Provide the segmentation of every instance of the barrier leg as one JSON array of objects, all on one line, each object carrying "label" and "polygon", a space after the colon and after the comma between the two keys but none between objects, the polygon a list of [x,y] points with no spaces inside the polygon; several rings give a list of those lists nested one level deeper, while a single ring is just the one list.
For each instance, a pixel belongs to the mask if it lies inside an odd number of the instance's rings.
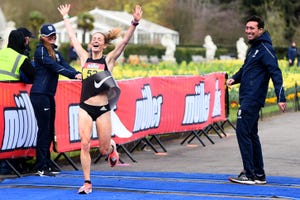
[{"label": "barrier leg", "polygon": [[139,145],[140,143],[141,145],[142,139],[139,139],[137,143],[131,148],[129,152],[132,153]]},{"label": "barrier leg", "polygon": [[186,136],[182,142],[179,144],[183,145],[187,140],[189,138],[193,135],[194,135],[193,131],[191,131],[188,136]]},{"label": "barrier leg", "polygon": [[62,169],[55,161],[50,159],[51,163],[57,168],[60,170],[62,170]]},{"label": "barrier leg", "polygon": [[12,164],[6,159],[4,160],[6,164],[10,167],[10,170],[11,168],[13,172],[19,177],[21,177],[22,176]]},{"label": "barrier leg", "polygon": [[164,146],[157,136],[156,135],[152,135],[152,138],[149,140],[154,139],[155,139],[156,143],[157,142],[164,152],[167,152],[166,148]]},{"label": "barrier leg", "polygon": [[[161,147],[164,152],[167,152],[166,148],[164,146],[157,136],[155,135],[151,135],[151,138],[149,140],[151,143],[153,139],[157,142],[157,144]],[[146,145],[145,143],[144,146],[143,145],[142,150]]]},{"label": "barrier leg", "polygon": [[221,126],[223,130],[224,128],[224,126],[227,122],[235,131],[236,129],[236,128],[232,122],[228,119],[227,119],[223,122],[222,122]]},{"label": "barrier leg", "polygon": [[[213,129],[212,130],[220,137],[218,138],[222,138],[222,137],[219,131],[220,131],[226,136],[225,132],[223,130],[218,124],[219,123],[214,123],[210,125],[210,129],[209,130]],[[209,132],[208,130],[207,132]]]},{"label": "barrier leg", "polygon": [[212,124],[208,126],[207,129],[209,129],[205,131],[208,132],[211,130],[215,130],[214,131],[220,138],[222,138],[222,137],[217,129],[217,127],[216,129],[214,125],[216,124]]},{"label": "barrier leg", "polygon": [[[97,157],[94,159],[93,163],[96,164],[103,156],[100,152],[99,153]],[[123,164],[125,162],[120,158],[119,157],[119,162]],[[120,144],[119,146],[117,143],[117,149],[119,149]],[[126,153],[130,158],[132,157],[128,154],[127,153],[127,152]],[[106,157],[105,160],[106,161],[109,159]],[[125,146],[123,150],[125,151]],[[99,151],[98,148],[96,149]]]},{"label": "barrier leg", "polygon": [[153,145],[149,140],[149,138],[148,140],[145,136],[145,138],[141,139],[146,142],[147,145],[151,147],[151,148],[155,153],[159,153],[158,152]]},{"label": "barrier leg", "polygon": [[131,148],[130,153],[132,153],[143,141],[144,143],[142,148],[145,148],[145,145],[148,145],[155,153],[159,153],[158,152],[155,148],[154,146],[148,138],[145,137],[141,139],[133,146],[135,147]]},{"label": "barrier leg", "polygon": [[294,105],[294,111],[296,112],[300,110],[300,107],[298,95],[298,86],[296,81],[295,83],[295,90]]},{"label": "barrier leg", "polygon": [[[217,127],[217,129],[221,131],[226,138],[227,136],[227,135],[222,127],[217,123],[213,124]],[[223,137],[219,135],[221,139]]]},{"label": "barrier leg", "polygon": [[213,140],[208,136],[208,131],[207,133],[206,128],[201,130],[200,130],[199,134],[200,133],[199,137],[200,136],[203,134],[212,144],[215,144]]},{"label": "barrier leg", "polygon": [[121,148],[126,154],[133,162],[137,162],[132,156],[131,154],[124,145],[116,145],[118,146],[117,149]]},{"label": "barrier leg", "polygon": [[99,152],[98,156],[95,158],[94,163],[95,164],[101,159],[102,155],[100,152]]},{"label": "barrier leg", "polygon": [[[204,129],[203,129],[199,131],[198,131],[196,135],[194,135],[198,138],[202,137],[200,136],[203,135],[213,144],[214,144],[214,141],[208,136],[208,132]],[[190,144],[190,141],[189,142]]]},{"label": "barrier leg", "polygon": [[67,156],[65,152],[61,152],[61,154],[60,152],[54,160],[56,163],[60,157],[63,156],[64,156],[64,157],[69,163],[70,164],[71,164],[73,168],[77,171],[78,171],[78,169],[76,165],[71,159],[68,155]]},{"label": "barrier leg", "polygon": [[197,131],[193,131],[191,132],[195,135],[188,141],[188,143],[192,143],[190,142],[195,138],[197,138],[202,145],[203,146],[205,147],[206,146],[203,141],[202,141],[200,137],[201,137],[202,133],[201,134],[202,130],[198,131],[197,133]]}]

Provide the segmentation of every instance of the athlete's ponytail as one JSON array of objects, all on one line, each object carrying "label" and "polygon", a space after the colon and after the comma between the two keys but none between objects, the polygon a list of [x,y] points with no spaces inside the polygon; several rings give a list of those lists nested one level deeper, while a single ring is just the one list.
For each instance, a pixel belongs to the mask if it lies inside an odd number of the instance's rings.
[{"label": "athlete's ponytail", "polygon": [[119,28],[115,28],[111,30],[106,34],[105,35],[105,43],[107,44],[111,44],[111,41],[119,37],[121,33],[122,30]]}]

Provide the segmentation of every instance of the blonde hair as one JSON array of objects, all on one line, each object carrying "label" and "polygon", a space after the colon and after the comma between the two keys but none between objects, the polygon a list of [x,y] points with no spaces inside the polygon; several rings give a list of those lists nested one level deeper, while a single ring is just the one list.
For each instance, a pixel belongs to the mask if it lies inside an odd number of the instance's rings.
[{"label": "blonde hair", "polygon": [[45,47],[50,57],[55,61],[56,61],[56,55],[53,47],[52,44],[49,43],[45,41],[45,40],[41,35],[40,40]]},{"label": "blonde hair", "polygon": [[111,40],[112,41],[120,36],[121,34],[122,29],[120,28],[115,28],[111,30],[107,33],[106,34],[101,32],[97,32],[93,33],[93,35],[97,33],[99,33],[103,35],[104,36],[104,40],[105,44],[111,44]]}]

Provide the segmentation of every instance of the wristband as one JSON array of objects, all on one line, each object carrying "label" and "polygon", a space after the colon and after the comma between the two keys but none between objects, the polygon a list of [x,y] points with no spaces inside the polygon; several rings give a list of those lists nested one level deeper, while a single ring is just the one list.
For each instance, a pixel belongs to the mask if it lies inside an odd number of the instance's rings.
[{"label": "wristband", "polygon": [[135,26],[139,25],[139,22],[137,22],[133,20],[132,19],[131,23],[134,27]]},{"label": "wristband", "polygon": [[64,14],[63,19],[67,19],[70,18],[68,14],[66,15],[65,16]]}]

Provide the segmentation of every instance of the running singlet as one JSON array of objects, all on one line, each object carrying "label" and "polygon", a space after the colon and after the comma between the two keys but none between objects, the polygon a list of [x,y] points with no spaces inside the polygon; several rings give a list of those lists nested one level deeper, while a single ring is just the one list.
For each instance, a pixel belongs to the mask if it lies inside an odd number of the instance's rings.
[{"label": "running singlet", "polygon": [[91,59],[93,58],[88,58],[85,64],[82,69],[82,79],[85,79],[99,72],[106,71],[108,71],[108,68],[105,61],[105,56],[102,56],[102,58],[95,60]]},{"label": "running singlet", "polygon": [[88,58],[82,70],[82,86],[81,97],[80,102],[83,102],[91,97],[95,96],[102,93],[107,93],[108,97],[109,104],[111,109],[114,107],[118,99],[120,94],[120,90],[110,71],[109,72],[108,68],[106,64],[105,57],[104,55],[101,59],[93,60],[92,58]]}]

